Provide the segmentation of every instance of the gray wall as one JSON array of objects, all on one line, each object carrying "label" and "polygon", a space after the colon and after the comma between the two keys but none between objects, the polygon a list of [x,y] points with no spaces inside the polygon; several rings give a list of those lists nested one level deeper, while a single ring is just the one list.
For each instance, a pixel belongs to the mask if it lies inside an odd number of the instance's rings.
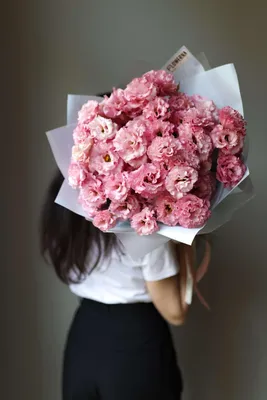
[{"label": "gray wall", "polygon": [[267,277],[265,228],[267,216],[264,200],[267,191],[265,174],[267,163],[264,155],[267,145],[266,126],[267,50],[266,43],[267,31],[266,18],[267,6],[258,0],[246,3],[235,0],[139,0],[77,0],[27,0],[21,1],[9,0],[3,13],[3,38],[8,38],[6,51],[0,62],[4,69],[1,95],[5,102],[2,118],[2,188],[4,192],[2,240],[4,259],[1,265],[1,338],[0,376],[3,399],[42,400],[59,400],[61,358],[66,331],[77,301],[55,278],[52,272],[41,260],[38,253],[37,220],[44,190],[54,169],[54,164],[44,133],[48,129],[65,124],[65,102],[67,93],[92,93],[107,89],[129,78],[136,60],[144,60],[158,68],[184,43],[195,53],[204,50],[213,66],[233,61],[238,69],[251,141],[250,163],[252,175],[257,191],[257,198],[237,214],[231,222],[217,233],[211,269],[202,287],[213,309],[209,314],[197,304],[193,307],[186,327],[174,332],[186,381],[186,400],[263,400],[267,399],[266,288]]}]

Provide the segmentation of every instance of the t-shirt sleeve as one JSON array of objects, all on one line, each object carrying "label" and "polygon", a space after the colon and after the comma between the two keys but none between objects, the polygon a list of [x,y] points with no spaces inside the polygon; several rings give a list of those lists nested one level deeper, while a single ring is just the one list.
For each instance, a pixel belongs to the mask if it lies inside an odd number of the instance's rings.
[{"label": "t-shirt sleeve", "polygon": [[176,254],[175,253],[175,249],[171,241],[170,241],[157,248],[150,253],[145,256],[143,260],[143,276],[146,281],[156,281],[168,278],[176,275],[179,271],[179,266]]}]

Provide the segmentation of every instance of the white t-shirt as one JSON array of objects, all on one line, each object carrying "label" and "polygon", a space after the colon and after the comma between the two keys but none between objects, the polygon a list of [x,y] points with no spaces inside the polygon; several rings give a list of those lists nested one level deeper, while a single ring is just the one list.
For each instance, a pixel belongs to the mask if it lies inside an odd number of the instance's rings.
[{"label": "white t-shirt", "polygon": [[86,298],[107,304],[146,302],[151,302],[151,298],[146,288],[145,281],[158,281],[176,275],[179,269],[171,242],[167,242],[142,258],[138,260],[134,260],[128,255],[119,254],[116,250],[112,250],[110,257],[102,259],[97,267],[80,283],[70,285],[71,291],[80,297]]}]

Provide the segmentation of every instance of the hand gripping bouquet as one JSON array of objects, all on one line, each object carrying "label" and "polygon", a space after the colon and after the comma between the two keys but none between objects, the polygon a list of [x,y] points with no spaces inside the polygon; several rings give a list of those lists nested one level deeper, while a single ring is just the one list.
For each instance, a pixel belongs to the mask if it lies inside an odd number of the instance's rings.
[{"label": "hand gripping bouquet", "polygon": [[[246,123],[243,117],[243,107],[236,73],[233,63],[205,71],[203,65],[184,47],[160,70],[152,70],[132,80],[124,89],[115,88],[109,97],[102,98],[81,96],[68,96],[68,126],[48,132],[48,138],[58,165],[65,177],[65,181],[57,197],[56,202],[85,217],[103,231],[114,231],[133,257],[140,257],[170,239],[191,245],[197,233],[210,232],[230,219],[233,211],[252,197],[252,187],[246,162]],[[238,187],[239,194],[233,194]]]}]

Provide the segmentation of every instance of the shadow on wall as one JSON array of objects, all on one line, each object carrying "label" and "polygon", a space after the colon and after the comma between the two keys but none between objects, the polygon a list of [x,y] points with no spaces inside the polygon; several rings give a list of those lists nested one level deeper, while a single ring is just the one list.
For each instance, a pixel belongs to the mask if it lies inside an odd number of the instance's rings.
[{"label": "shadow on wall", "polygon": [[[266,320],[262,315],[262,304],[267,304],[262,297],[265,292],[265,283],[263,278],[260,285],[256,269],[252,271],[256,261],[250,251],[251,260],[247,259],[248,254],[237,250],[234,241],[230,242],[230,237],[225,236],[231,234],[231,238],[236,237],[229,224],[223,231],[225,237],[218,237],[213,249],[215,262],[211,265],[209,273],[201,285],[202,292],[209,301],[212,311],[208,312],[199,304],[194,304],[185,327],[173,330],[174,338],[178,352],[179,362],[182,367],[185,381],[185,400],[258,400],[263,393],[257,390],[263,366],[264,333],[267,327]],[[243,268],[243,266],[251,264],[251,268]],[[224,249],[227,249],[227,254],[222,254]],[[254,315],[257,309],[259,314]],[[235,267],[233,262],[235,258]]]}]

